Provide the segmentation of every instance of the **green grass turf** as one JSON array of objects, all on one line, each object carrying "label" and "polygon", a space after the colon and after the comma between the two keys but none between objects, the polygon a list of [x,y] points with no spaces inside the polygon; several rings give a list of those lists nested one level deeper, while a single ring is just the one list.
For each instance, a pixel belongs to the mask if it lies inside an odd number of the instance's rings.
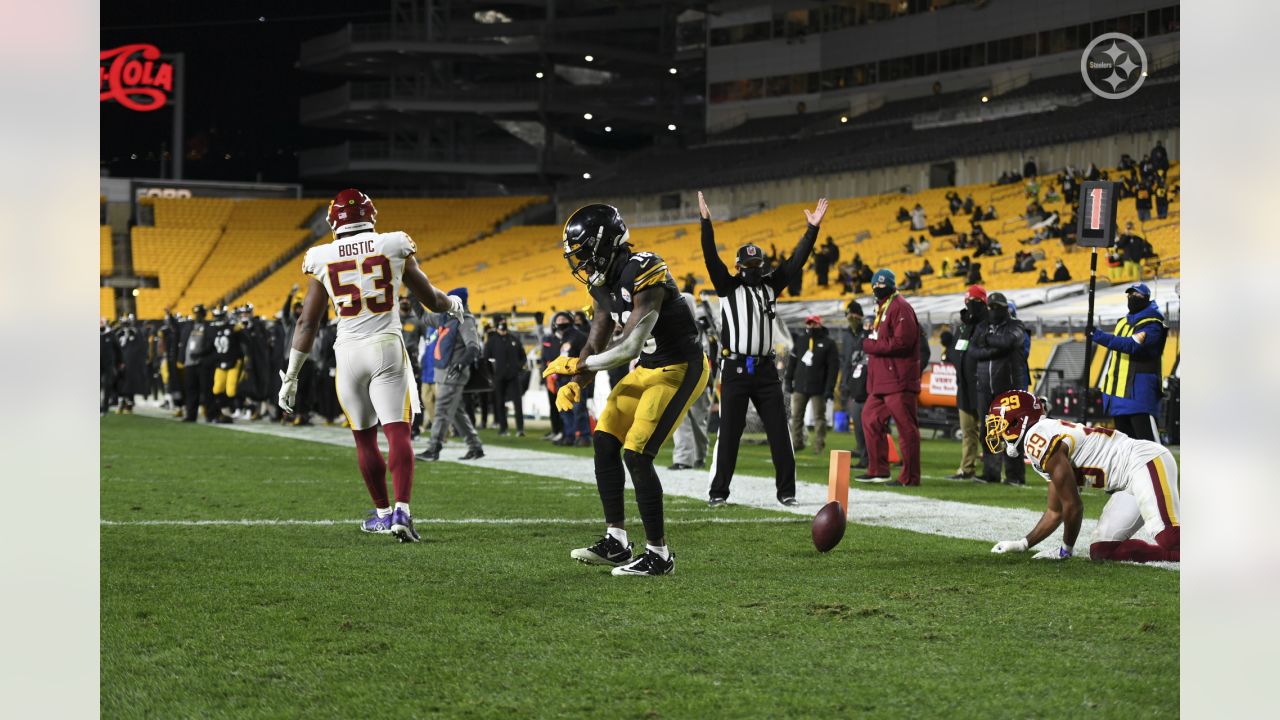
[{"label": "green grass turf", "polygon": [[[1123,565],[1032,562],[1028,556],[992,556],[987,544],[858,525],[830,555],[813,552],[806,519],[768,524],[678,524],[670,528],[678,574],[660,579],[618,578],[568,559],[567,551],[599,533],[599,502],[592,487],[564,480],[443,464],[419,466],[414,506],[420,518],[564,518],[574,522],[544,525],[425,525],[422,545],[400,545],[383,536],[363,536],[352,526],[101,526],[101,708],[106,717],[344,717],[390,713],[403,717],[956,717],[1175,716],[1178,712],[1178,573]],[[369,506],[352,449],[138,417],[110,416],[102,424],[102,518],[115,521],[268,518],[355,519]],[[693,520],[708,512],[697,499],[669,498],[671,520]],[[771,511],[732,507],[715,512],[718,518],[786,517]]]}]

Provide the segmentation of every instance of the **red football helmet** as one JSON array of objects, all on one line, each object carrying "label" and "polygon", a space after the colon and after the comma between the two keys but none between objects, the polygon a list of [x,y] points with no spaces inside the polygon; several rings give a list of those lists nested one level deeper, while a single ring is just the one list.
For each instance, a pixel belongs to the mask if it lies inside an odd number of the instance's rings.
[{"label": "red football helmet", "polygon": [[334,233],[362,230],[372,230],[376,221],[376,210],[371,199],[361,191],[353,188],[348,188],[338,193],[330,203],[327,212],[327,221]]},{"label": "red football helmet", "polygon": [[1005,450],[1012,456],[1016,456],[1018,444],[1026,432],[1045,415],[1045,406],[1040,399],[1028,392],[1021,390],[1011,390],[1002,393],[994,398],[988,410],[985,419],[986,434],[984,440],[990,452],[995,453]]}]

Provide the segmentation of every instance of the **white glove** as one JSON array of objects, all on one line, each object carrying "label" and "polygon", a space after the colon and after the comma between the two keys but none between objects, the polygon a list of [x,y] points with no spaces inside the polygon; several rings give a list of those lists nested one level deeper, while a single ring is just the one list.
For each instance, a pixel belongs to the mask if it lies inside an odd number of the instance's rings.
[{"label": "white glove", "polygon": [[280,371],[280,374],[282,382],[278,398],[278,404],[286,413],[293,414],[297,391],[298,381],[298,377],[290,378],[284,371]]},{"label": "white glove", "polygon": [[462,299],[455,295],[449,295],[450,309],[446,312],[455,318],[461,319],[465,312],[465,310]]},{"label": "white glove", "polygon": [[1028,544],[1025,538],[1015,540],[998,542],[990,552],[1000,554],[1011,552],[1025,552],[1028,548]]},{"label": "white glove", "polygon": [[1045,549],[1035,555],[1033,559],[1042,560],[1064,560],[1072,557],[1073,553],[1072,548],[1065,546],[1060,546],[1056,548]]}]

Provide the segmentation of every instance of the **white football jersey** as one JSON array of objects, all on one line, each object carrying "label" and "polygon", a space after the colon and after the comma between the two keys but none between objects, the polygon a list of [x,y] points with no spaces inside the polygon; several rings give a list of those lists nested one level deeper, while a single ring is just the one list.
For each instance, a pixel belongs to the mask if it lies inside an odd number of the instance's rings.
[{"label": "white football jersey", "polygon": [[1024,448],[1025,454],[1034,470],[1048,480],[1048,474],[1042,466],[1043,461],[1058,444],[1065,444],[1070,462],[1076,470],[1078,479],[1082,479],[1087,486],[1103,489],[1109,493],[1126,490],[1134,470],[1140,469],[1163,451],[1163,446],[1150,441],[1133,439],[1121,432],[1108,428],[1083,426],[1068,421],[1044,417],[1026,433]]},{"label": "white football jersey", "polygon": [[303,271],[323,284],[327,290],[338,318],[338,329],[334,347],[384,334],[402,334],[398,303],[406,258],[416,253],[416,245],[405,232],[376,233],[371,231],[343,237],[328,244],[310,249],[304,256]]}]

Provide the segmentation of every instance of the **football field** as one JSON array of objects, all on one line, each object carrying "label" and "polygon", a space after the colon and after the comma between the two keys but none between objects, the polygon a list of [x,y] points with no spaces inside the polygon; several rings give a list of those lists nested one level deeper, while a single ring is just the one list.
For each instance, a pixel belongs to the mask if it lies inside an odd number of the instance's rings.
[{"label": "football field", "polygon": [[[922,489],[854,488],[850,529],[835,551],[819,556],[809,540],[809,519],[825,498],[826,459],[805,451],[798,459],[802,507],[789,511],[772,502],[767,448],[744,446],[729,508],[705,507],[706,473],[671,473],[669,444],[659,459],[676,574],[658,578],[619,578],[569,559],[569,549],[590,544],[601,532],[600,503],[589,477],[590,451],[483,433],[489,455],[481,464],[418,463],[413,508],[424,543],[406,546],[355,529],[369,505],[347,432],[334,428],[282,429],[261,423],[225,428],[144,416],[104,417],[101,433],[101,708],[106,717],[343,717],[391,713],[399,717],[953,717],[1176,716],[1179,709],[1179,572],[1075,559],[1059,564],[989,553],[991,532],[1021,536],[1044,507],[1044,484],[1028,472],[1029,488],[979,486],[940,479],[955,469],[957,443],[925,440]],[[1106,496],[1085,493],[1086,519],[1096,520]],[[632,540],[643,537],[628,488]],[[833,434],[831,447],[847,447],[852,437]],[[455,442],[441,454],[447,459],[462,454]]]}]

